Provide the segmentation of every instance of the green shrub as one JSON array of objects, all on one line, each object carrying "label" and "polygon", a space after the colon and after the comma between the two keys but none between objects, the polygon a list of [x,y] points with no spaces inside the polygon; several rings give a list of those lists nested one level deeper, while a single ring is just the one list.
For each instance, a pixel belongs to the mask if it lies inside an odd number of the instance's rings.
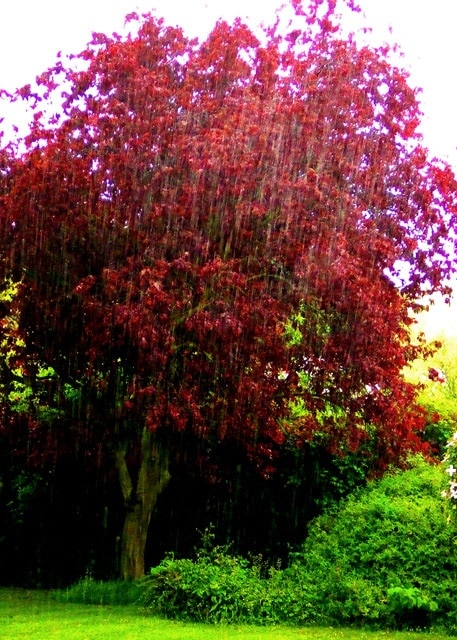
[{"label": "green shrub", "polygon": [[314,608],[318,619],[341,623],[368,623],[386,626],[417,628],[436,623],[447,625],[457,607],[457,599],[454,593],[457,575],[457,561],[452,527],[447,524],[441,496],[443,477],[439,468],[417,459],[411,469],[388,476],[349,497],[340,507],[319,517],[311,524],[308,537],[300,551],[292,556],[290,567],[283,574],[289,581],[315,585]]},{"label": "green shrub", "polygon": [[208,531],[205,535],[203,548],[198,551],[195,559],[176,559],[170,554],[158,566],[152,569],[145,582],[145,591],[144,604],[154,613],[177,619],[216,623],[242,623],[261,624],[278,622],[280,618],[276,610],[270,587],[279,571],[265,568],[258,558],[249,560],[231,554],[228,546],[219,546],[211,547],[212,535]]},{"label": "green shrub", "polygon": [[141,604],[143,592],[143,586],[141,581],[98,581],[90,577],[86,577],[70,587],[54,592],[54,597],[61,602],[84,604],[109,605],[120,605]]}]

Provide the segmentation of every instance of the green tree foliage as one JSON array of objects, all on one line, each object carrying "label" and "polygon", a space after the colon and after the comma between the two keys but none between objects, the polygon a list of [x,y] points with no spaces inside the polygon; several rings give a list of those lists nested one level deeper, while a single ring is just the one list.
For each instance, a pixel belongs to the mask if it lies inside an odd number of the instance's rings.
[{"label": "green tree foliage", "polygon": [[457,337],[444,334],[438,335],[431,346],[433,350],[433,355],[413,361],[405,371],[405,377],[419,387],[418,401],[427,410],[427,421],[424,436],[431,444],[434,455],[439,459],[444,455],[447,443],[452,435],[457,429]]}]

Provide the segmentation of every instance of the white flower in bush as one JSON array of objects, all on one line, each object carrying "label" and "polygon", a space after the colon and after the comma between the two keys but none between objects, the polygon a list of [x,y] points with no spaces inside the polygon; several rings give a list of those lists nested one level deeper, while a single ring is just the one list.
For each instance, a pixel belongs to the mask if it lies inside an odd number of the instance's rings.
[{"label": "white flower in bush", "polygon": [[453,509],[456,509],[457,497],[457,478],[453,479],[457,472],[457,468],[453,463],[457,463],[457,452],[456,448],[457,444],[457,432],[454,432],[447,445],[448,452],[443,459],[443,462],[447,464],[445,471],[448,475],[449,481],[448,488],[442,492],[442,496],[451,501]]}]

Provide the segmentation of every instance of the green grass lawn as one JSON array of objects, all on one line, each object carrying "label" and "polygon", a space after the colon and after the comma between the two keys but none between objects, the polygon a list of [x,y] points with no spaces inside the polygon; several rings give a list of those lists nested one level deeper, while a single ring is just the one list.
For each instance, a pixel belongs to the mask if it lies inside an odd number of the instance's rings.
[{"label": "green grass lawn", "polygon": [[168,621],[146,615],[139,608],[129,607],[83,605],[58,603],[43,593],[11,589],[0,589],[0,639],[11,640],[167,640],[369,640],[442,640],[448,636],[436,633],[389,632],[328,628],[308,628],[225,626],[215,626]]}]

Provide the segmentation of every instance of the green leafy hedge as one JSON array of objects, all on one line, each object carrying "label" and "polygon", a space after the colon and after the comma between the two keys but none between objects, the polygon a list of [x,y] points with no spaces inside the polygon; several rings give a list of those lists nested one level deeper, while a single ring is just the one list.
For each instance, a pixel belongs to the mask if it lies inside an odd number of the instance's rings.
[{"label": "green leafy hedge", "polygon": [[434,625],[457,628],[457,560],[454,530],[447,522],[442,498],[443,470],[418,459],[409,470],[388,476],[353,494],[337,508],[317,518],[311,525],[304,546],[290,557],[290,565],[284,570],[262,567],[261,563],[230,555],[226,547],[211,548],[209,536],[195,559],[176,559],[170,556],[152,570],[144,585],[146,606],[155,613],[175,618],[210,622],[287,623],[367,624],[378,627],[422,628]]},{"label": "green leafy hedge", "polygon": [[313,522],[303,548],[291,558],[291,565],[284,573],[291,582],[311,583],[316,586],[318,615],[332,622],[356,623],[368,623],[386,626],[415,628],[426,627],[434,623],[452,627],[457,621],[457,560],[455,542],[455,530],[448,524],[441,492],[443,483],[443,470],[418,459],[410,470],[389,476],[350,496],[338,509],[320,516]]}]

